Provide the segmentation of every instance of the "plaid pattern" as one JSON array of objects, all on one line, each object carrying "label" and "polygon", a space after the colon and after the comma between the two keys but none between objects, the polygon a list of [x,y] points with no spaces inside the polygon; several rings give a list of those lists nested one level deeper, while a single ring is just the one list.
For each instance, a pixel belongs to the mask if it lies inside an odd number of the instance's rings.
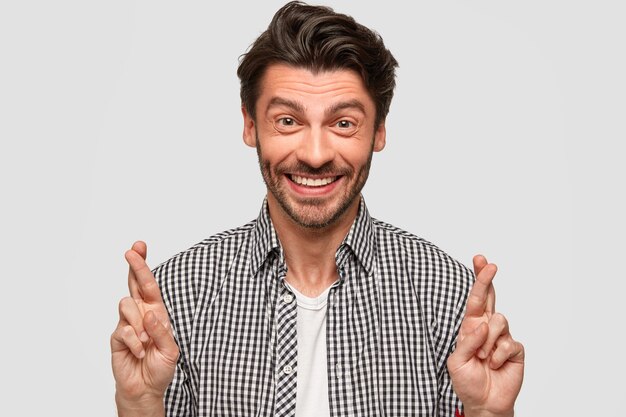
[{"label": "plaid pattern", "polygon": [[[340,279],[329,291],[327,322],[328,384],[331,416],[427,416],[452,417],[461,405],[452,388],[445,361],[453,349],[473,276],[472,272],[427,241],[370,217],[362,200],[358,216],[335,256]],[[177,255],[154,270],[169,312],[181,354],[174,380],[166,392],[165,403],[168,416],[295,416],[297,362],[296,329],[296,303],[284,282],[286,267],[282,249],[270,220],[266,201],[258,218],[242,227],[216,235]]]}]

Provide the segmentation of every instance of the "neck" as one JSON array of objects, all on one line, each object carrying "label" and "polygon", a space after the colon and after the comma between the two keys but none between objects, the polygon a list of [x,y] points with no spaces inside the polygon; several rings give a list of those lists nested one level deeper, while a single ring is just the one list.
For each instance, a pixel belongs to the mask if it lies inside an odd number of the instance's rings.
[{"label": "neck", "polygon": [[338,220],[323,228],[308,228],[298,224],[287,214],[270,193],[267,200],[271,219],[283,249],[288,269],[286,280],[291,285],[305,295],[314,297],[320,294],[337,280],[338,276],[335,260],[335,252],[349,231],[358,213],[360,198],[355,199],[355,201]]}]

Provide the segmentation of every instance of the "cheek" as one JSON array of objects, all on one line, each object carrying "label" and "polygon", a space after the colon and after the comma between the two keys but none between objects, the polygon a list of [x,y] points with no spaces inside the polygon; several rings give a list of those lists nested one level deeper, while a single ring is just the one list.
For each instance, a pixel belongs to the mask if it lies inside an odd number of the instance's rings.
[{"label": "cheek", "polygon": [[260,157],[264,165],[269,165],[275,168],[279,164],[289,159],[289,156],[292,152],[287,141],[281,140],[277,138],[269,138],[269,139],[257,142],[260,144]]},{"label": "cheek", "polygon": [[340,154],[344,160],[346,162],[356,167],[361,166],[367,163],[372,153],[372,148],[371,141],[367,141],[365,144],[362,140],[357,143],[346,143],[341,145],[338,149]]}]

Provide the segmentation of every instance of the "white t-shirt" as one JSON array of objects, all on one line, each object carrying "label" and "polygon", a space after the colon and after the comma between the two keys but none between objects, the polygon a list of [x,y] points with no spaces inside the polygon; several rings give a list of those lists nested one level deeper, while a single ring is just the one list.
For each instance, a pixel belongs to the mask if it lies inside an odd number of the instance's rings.
[{"label": "white t-shirt", "polygon": [[288,284],[287,285],[296,296],[297,308],[296,328],[297,334],[297,374],[296,417],[330,417],[328,393],[326,334],[327,301],[330,287],[317,297],[313,298],[305,296]]}]

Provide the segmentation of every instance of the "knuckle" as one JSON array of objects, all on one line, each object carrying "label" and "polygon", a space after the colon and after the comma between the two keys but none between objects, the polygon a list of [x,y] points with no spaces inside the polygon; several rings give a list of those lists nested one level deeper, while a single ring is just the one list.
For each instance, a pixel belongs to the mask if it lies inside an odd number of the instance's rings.
[{"label": "knuckle", "polygon": [[131,348],[132,349],[137,352],[140,352],[143,348],[143,344],[141,341],[137,340],[133,340]]},{"label": "knuckle", "polygon": [[124,311],[125,311],[128,305],[129,301],[133,300],[132,299],[131,297],[127,296],[120,300],[118,306],[121,315]]},{"label": "knuckle", "polygon": [[513,351],[514,347],[514,345],[512,341],[507,339],[499,343],[498,347],[504,351],[509,352]]},{"label": "knuckle", "polygon": [[492,321],[496,324],[498,328],[503,329],[509,328],[508,327],[508,321],[504,315],[500,313],[494,313],[491,318]]},{"label": "knuckle", "polygon": [[151,279],[143,284],[142,287],[147,291],[159,291],[158,286],[155,280],[151,276]]},{"label": "knuckle", "polygon": [[110,338],[110,342],[111,346],[118,340],[118,333],[117,329],[111,334]]},{"label": "knuckle", "polygon": [[124,340],[127,341],[131,339],[135,334],[135,332],[131,325],[126,325],[120,329],[120,333]]},{"label": "knuckle", "polygon": [[501,323],[506,322],[506,319],[502,313],[497,312],[492,315],[492,320],[496,322]]}]

